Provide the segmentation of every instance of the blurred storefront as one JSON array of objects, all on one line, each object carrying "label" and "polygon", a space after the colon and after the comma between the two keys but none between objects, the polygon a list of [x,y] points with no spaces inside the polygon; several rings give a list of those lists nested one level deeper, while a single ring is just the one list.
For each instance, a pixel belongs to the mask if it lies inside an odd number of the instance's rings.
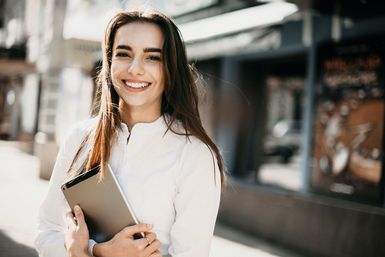
[{"label": "blurred storefront", "polygon": [[205,109],[213,118],[209,126],[222,151],[230,175],[229,186],[224,195],[220,212],[220,219],[250,232],[297,249],[310,256],[385,256],[385,240],[382,234],[385,228],[384,153],[384,68],[385,4],[379,1],[341,1],[218,1],[209,6],[175,16],[188,45],[188,54],[212,87],[215,97],[210,109]]}]

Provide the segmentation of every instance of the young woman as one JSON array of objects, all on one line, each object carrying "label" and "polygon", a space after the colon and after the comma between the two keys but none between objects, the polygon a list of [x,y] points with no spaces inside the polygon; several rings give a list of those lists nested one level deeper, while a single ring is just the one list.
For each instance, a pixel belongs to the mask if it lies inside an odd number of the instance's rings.
[{"label": "young woman", "polygon": [[[208,136],[202,126],[198,110],[197,87],[193,69],[188,64],[184,45],[177,27],[167,16],[155,11],[133,11],[118,13],[110,22],[107,27],[103,44],[103,65],[99,76],[100,102],[97,116],[74,127],[68,135],[59,152],[47,194],[40,209],[36,248],[42,257],[78,256],[134,257],[141,256],[205,257],[209,255],[210,245],[219,205],[221,188],[224,180],[223,162],[217,147]],[[69,178],[97,166],[103,171],[108,163],[110,165],[120,184],[126,197],[141,224],[125,228],[107,242],[96,242],[89,238],[87,226],[83,218],[83,214],[78,205],[75,209],[75,222],[59,186]],[[139,232],[145,232],[146,238],[134,240],[133,235]]]}]

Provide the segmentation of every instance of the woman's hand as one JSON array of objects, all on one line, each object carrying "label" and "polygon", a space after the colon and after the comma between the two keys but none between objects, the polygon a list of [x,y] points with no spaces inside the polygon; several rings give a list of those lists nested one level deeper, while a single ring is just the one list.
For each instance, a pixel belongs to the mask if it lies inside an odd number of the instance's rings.
[{"label": "woman's hand", "polygon": [[89,234],[87,225],[85,221],[83,213],[80,207],[77,204],[74,208],[75,217],[70,211],[66,216],[67,231],[65,237],[65,245],[68,253],[70,257],[85,257],[85,256],[89,257],[88,250]]},{"label": "woman's hand", "polygon": [[[125,228],[114,236],[112,239],[106,242],[95,245],[93,252],[94,256],[101,257],[162,257],[160,254],[159,249],[161,245],[159,241],[156,237],[155,233],[150,232],[153,226],[146,224],[137,224],[139,225],[130,226]],[[138,239],[134,240],[134,235],[141,232],[145,233],[145,238]]]}]

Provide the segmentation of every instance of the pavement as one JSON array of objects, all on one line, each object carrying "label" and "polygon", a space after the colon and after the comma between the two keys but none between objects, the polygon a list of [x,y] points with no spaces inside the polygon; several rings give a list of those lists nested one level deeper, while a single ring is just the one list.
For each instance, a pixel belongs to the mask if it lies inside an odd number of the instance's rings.
[{"label": "pavement", "polygon": [[[0,176],[0,257],[38,257],[33,244],[36,233],[36,223],[39,206],[48,185],[48,181],[39,178],[39,172],[40,164],[38,158],[21,150],[20,149],[20,143],[12,143],[4,141],[0,141],[0,161],[1,165]],[[215,229],[215,235],[213,239],[210,257],[304,257],[296,253],[288,250],[259,238],[247,234],[234,228],[218,223]]]}]

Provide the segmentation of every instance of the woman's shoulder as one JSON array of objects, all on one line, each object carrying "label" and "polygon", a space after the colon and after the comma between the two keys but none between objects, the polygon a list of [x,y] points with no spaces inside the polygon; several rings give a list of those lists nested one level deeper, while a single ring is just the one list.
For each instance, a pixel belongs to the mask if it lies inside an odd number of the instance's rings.
[{"label": "woman's shoulder", "polygon": [[180,164],[181,169],[180,169],[176,180],[179,185],[183,185],[188,177],[188,183],[200,183],[202,184],[204,180],[207,185],[216,185],[216,181],[220,180],[219,170],[217,160],[214,153],[209,146],[202,141],[198,138],[194,136],[189,136],[189,138],[184,145],[183,151],[181,155]]},{"label": "woman's shoulder", "polygon": [[212,159],[212,152],[209,146],[196,136],[192,135],[170,133],[172,138],[173,144],[168,144],[174,148],[174,149],[178,148],[181,163],[190,162],[195,162],[195,160],[204,160],[206,162]]},{"label": "woman's shoulder", "polygon": [[69,134],[82,134],[82,135],[87,133],[95,127],[97,122],[97,118],[95,117],[93,118],[91,118],[83,120],[77,122],[73,125],[72,126],[69,131]]},{"label": "woman's shoulder", "polygon": [[96,118],[91,118],[79,121],[72,125],[68,131],[66,135],[63,143],[66,144],[77,144],[82,141],[89,132],[95,127],[97,122],[97,118],[95,117]]},{"label": "woman's shoulder", "polygon": [[191,135],[190,135],[186,141],[185,147],[185,151],[189,153],[189,155],[200,156],[206,156],[210,157],[212,156],[212,152],[209,146],[202,141],[202,140],[195,136]]},{"label": "woman's shoulder", "polygon": [[[200,139],[194,135],[190,132],[184,129],[184,127],[181,121],[177,120],[175,120],[167,133],[172,139],[172,140],[177,141],[181,144],[184,149],[185,152],[189,152],[191,151],[195,153],[210,153],[210,149],[208,145],[206,144]],[[167,125],[165,125],[165,126],[167,130]]]}]

